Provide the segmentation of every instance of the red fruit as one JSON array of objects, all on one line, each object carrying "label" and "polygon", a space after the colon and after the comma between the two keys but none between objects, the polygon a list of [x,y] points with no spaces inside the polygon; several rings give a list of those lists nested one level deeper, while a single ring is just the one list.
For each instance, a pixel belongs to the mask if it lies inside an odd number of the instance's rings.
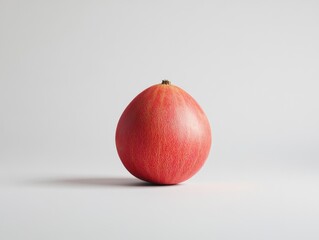
[{"label": "red fruit", "polygon": [[196,101],[187,93],[179,87],[172,85],[167,80],[163,80],[161,84],[154,85],[148,88],[135,97],[125,110],[119,120],[116,131],[116,145],[119,156],[122,162],[128,171],[136,177],[145,181],[157,184],[176,184],[184,181],[190,178],[202,167],[208,156],[211,145],[211,131],[208,119],[203,111]]}]

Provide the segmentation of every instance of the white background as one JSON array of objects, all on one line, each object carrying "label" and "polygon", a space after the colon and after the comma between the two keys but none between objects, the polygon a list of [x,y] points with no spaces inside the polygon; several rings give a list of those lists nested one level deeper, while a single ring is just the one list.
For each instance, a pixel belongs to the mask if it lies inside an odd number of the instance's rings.
[{"label": "white background", "polygon": [[[0,239],[259,239],[319,239],[319,233],[319,123],[319,1],[137,1],[34,1],[0,0]],[[157,187],[144,184],[130,175],[122,165],[117,155],[114,140],[116,124],[126,105],[140,92],[150,86],[161,82],[165,78],[187,91],[199,102],[211,122],[213,133],[213,146],[207,162],[198,174],[184,184],[167,187]]]}]

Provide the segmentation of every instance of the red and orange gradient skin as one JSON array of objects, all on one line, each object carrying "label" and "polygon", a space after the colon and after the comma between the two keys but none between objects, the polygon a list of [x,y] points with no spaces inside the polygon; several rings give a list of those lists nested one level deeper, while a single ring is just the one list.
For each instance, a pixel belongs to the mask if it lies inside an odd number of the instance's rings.
[{"label": "red and orange gradient skin", "polygon": [[119,156],[124,166],[131,174],[140,179],[155,184],[177,184],[186,180],[193,176],[202,167],[208,156],[212,142],[210,124],[205,114],[197,102],[187,93],[177,86],[171,85],[169,81],[163,80],[162,84],[159,84],[149,87],[134,98],[124,111],[119,120],[116,131],[116,145]]}]

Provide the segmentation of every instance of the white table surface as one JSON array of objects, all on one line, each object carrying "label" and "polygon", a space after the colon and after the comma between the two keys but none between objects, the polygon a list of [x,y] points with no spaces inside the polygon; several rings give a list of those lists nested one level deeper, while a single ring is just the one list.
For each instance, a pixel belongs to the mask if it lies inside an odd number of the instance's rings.
[{"label": "white table surface", "polygon": [[204,169],[193,178],[182,184],[171,186],[154,186],[140,181],[131,176],[123,169],[112,174],[103,168],[57,167],[28,168],[8,165],[0,171],[0,239],[96,239],[255,239],[319,239],[319,187],[319,175],[310,172],[292,171],[237,172],[233,170],[229,172],[218,170],[208,172]]}]

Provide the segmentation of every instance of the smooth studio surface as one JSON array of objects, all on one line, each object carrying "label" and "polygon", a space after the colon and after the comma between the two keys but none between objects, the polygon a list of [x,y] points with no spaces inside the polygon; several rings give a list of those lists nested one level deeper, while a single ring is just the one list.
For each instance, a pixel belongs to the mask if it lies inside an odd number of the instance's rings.
[{"label": "smooth studio surface", "polygon": [[[12,240],[73,239],[246,239],[318,239],[319,203],[319,147],[318,71],[319,61],[319,3],[315,1],[275,1],[271,2],[239,1],[32,1],[0,0],[0,239]],[[120,116],[127,104],[146,87],[159,83],[164,79],[168,79],[194,97],[206,113],[212,128],[213,143],[208,159],[198,174],[181,185],[162,187],[146,184],[136,179],[125,170],[117,154],[115,144],[115,129]]]},{"label": "smooth studio surface", "polygon": [[59,170],[27,170],[11,172],[1,172],[1,237],[8,239],[20,239],[24,238],[33,239],[128,239],[230,239],[317,239],[318,235],[317,221],[319,212],[318,208],[319,192],[318,187],[319,176],[302,173],[290,173],[267,171],[263,174],[259,173],[251,174],[244,172],[232,172],[228,169],[222,171],[214,170],[210,171],[209,176],[202,174],[183,184],[171,186],[153,186],[133,178],[125,174],[114,174],[109,171],[81,169]]}]

